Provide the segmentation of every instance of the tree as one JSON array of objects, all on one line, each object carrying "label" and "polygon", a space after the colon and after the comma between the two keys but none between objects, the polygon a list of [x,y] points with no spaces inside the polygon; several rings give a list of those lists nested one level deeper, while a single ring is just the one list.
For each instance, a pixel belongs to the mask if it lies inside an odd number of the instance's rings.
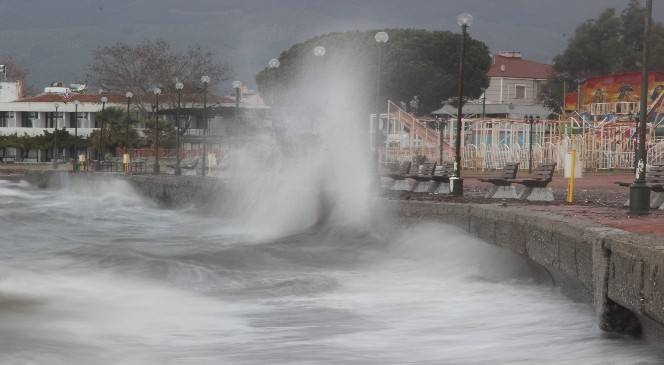
[{"label": "tree", "polygon": [[[34,148],[45,150],[52,150],[56,146],[55,133],[44,129],[44,134],[31,137],[31,141],[29,145]],[[76,138],[76,137],[69,132],[66,128],[59,128],[57,131],[57,155],[62,156],[64,150],[73,148]],[[77,147],[85,147],[87,144],[87,140],[82,138],[79,135],[77,142]]]},{"label": "tree", "polygon": [[[563,85],[576,87],[575,80],[582,79],[592,76],[639,71],[641,64],[646,10],[640,4],[638,0],[630,0],[628,5],[618,17],[614,8],[605,9],[596,19],[591,19],[583,23],[576,29],[574,37],[570,38],[566,49],[560,54],[553,58],[552,77],[553,81],[543,91],[543,104],[553,110],[560,110],[562,101]],[[651,41],[649,69],[664,70],[664,43]],[[651,40],[664,39],[664,25],[660,22],[653,22],[651,33]]]},{"label": "tree", "polygon": [[139,139],[138,134],[132,123],[128,118],[125,108],[113,106],[105,109],[96,116],[104,120],[104,133],[102,149],[105,149],[110,146],[115,150],[115,147],[125,146],[127,142],[127,131],[129,131],[129,145],[136,145]]},{"label": "tree", "polygon": [[[172,121],[168,120],[161,114],[158,120],[159,132],[159,148],[172,148],[176,146],[176,136],[175,138],[176,131],[174,123]],[[155,122],[154,118],[151,118],[145,122],[144,139],[146,145],[153,148],[156,146],[155,133]]]},{"label": "tree", "polygon": [[4,65],[6,74],[8,80],[25,80],[29,72],[28,69],[20,66],[13,56],[7,54],[0,56],[0,64]]},{"label": "tree", "polygon": [[[25,80],[29,74],[29,69],[21,66],[15,59],[12,55],[6,54],[4,55],[0,55],[0,65],[4,65],[7,80]],[[24,84],[24,92],[28,92],[28,86]]]},{"label": "tree", "polygon": [[224,64],[215,61],[215,54],[211,51],[206,50],[197,44],[191,46],[185,51],[174,51],[168,42],[162,39],[158,39],[154,41],[146,40],[134,46],[119,42],[110,46],[100,47],[93,51],[93,61],[88,67],[89,74],[88,78],[91,83],[100,86],[104,91],[123,94],[128,91],[133,92],[135,96],[132,100],[137,108],[145,112],[144,101],[139,100],[142,95],[152,95],[155,87],[161,88],[163,93],[170,94],[176,94],[175,84],[176,80],[184,84],[183,94],[201,93],[200,79],[202,75],[210,76],[210,87],[218,84],[227,79],[228,67]]},{"label": "tree", "polygon": [[[374,38],[377,30],[325,34],[294,45],[289,50],[282,52],[279,58],[280,66],[275,70],[266,68],[257,74],[256,81],[260,92],[273,106],[299,105],[316,95],[325,95],[330,89],[342,88],[344,96],[363,106],[363,114],[374,110],[378,67],[378,44]],[[444,31],[432,31],[413,29],[388,29],[389,41],[383,45],[381,88],[380,100],[389,100],[408,103],[416,95],[420,101],[419,109],[426,114],[441,107],[442,101],[457,96],[461,34]],[[491,59],[487,45],[468,37],[465,76],[465,96],[476,99],[488,85],[487,73]],[[324,46],[327,51],[325,57],[316,57],[312,50],[317,46]],[[329,103],[325,97],[317,103]]]},{"label": "tree", "polygon": [[18,149],[20,153],[21,160],[28,157],[30,150],[35,147],[36,143],[35,138],[30,136],[26,133],[19,137],[17,133],[6,136],[3,142],[3,147],[10,147]]}]

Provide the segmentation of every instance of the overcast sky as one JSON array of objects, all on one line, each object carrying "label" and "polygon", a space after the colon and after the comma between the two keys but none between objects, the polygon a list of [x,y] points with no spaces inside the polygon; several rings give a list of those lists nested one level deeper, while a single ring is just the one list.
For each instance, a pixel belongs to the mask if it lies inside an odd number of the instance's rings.
[{"label": "overcast sky", "polygon": [[[605,8],[614,7],[620,12],[629,0],[111,0],[0,0],[0,54],[10,54],[30,69],[29,83],[39,90],[55,81],[67,83],[86,82],[86,65],[90,63],[93,49],[120,41],[132,44],[147,39],[164,38],[180,50],[195,42],[216,52],[220,60],[228,63],[234,71],[230,81],[221,87],[229,90],[232,80],[240,80],[254,87],[254,76],[269,60],[296,43],[326,32],[389,28],[414,28],[459,31],[456,21],[457,14],[464,12],[472,14],[475,20],[468,34],[488,45],[494,54],[502,50],[521,51],[525,58],[547,63],[565,49],[567,41],[581,22],[596,18]],[[654,1],[654,21],[664,21],[664,5]]]}]

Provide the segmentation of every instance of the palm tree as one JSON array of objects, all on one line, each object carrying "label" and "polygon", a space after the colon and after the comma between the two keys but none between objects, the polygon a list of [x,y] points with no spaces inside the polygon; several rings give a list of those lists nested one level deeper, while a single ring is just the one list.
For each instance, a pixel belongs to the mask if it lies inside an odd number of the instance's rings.
[{"label": "palm tree", "polygon": [[[129,131],[129,141],[130,145],[136,145],[139,140],[138,134],[135,128],[133,127],[131,119],[127,115],[125,109],[120,107],[108,107],[98,114],[96,118],[104,118],[104,125],[103,136],[101,136],[101,150],[104,151],[111,146],[113,151],[118,146],[126,147],[127,139],[127,131]],[[100,137],[99,133],[93,133],[90,136],[93,146],[98,145]],[[126,126],[128,122],[130,126]]]}]

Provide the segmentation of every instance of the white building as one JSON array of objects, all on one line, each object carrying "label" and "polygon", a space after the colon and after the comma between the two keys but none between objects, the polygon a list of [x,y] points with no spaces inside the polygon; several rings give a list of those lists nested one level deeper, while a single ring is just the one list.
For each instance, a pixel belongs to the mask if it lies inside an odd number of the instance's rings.
[{"label": "white building", "polygon": [[[86,138],[96,129],[101,127],[101,121],[96,116],[103,108],[116,107],[126,110],[128,99],[124,94],[90,94],[82,93],[78,90],[57,85],[45,88],[45,92],[37,96],[26,98],[22,98],[21,81],[15,82],[0,82],[0,136],[17,135],[39,136],[45,132],[54,133],[55,127],[68,130],[70,134]],[[236,103],[234,98],[212,95],[207,95],[207,114],[209,121],[207,136],[207,148],[221,148],[220,144],[227,140],[228,125],[235,123],[235,109]],[[181,112],[182,124],[188,126],[181,139],[183,148],[190,151],[192,155],[197,155],[202,148],[203,138],[203,94],[188,95],[182,95]],[[0,156],[5,160],[17,160],[25,162],[49,162],[53,151],[32,149],[25,158],[21,159],[15,148],[0,148]],[[261,119],[268,108],[262,104],[254,104],[250,101],[239,100],[239,117],[240,123]],[[155,95],[134,95],[131,100],[131,113],[143,114],[144,118],[152,118]],[[159,101],[159,117],[174,120],[176,116],[177,95],[161,94]],[[64,151],[64,160],[79,153],[86,153],[90,156],[93,152],[83,150],[76,151]],[[106,98],[106,102],[102,103],[102,97]],[[140,133],[143,129],[136,125]]]}]

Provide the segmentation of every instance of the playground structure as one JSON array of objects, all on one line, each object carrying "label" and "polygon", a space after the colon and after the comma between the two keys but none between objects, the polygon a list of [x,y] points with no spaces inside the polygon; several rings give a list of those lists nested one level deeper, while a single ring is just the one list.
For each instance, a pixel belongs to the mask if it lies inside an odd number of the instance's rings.
[{"label": "playground structure", "polygon": [[[565,155],[575,150],[586,171],[617,170],[634,169],[637,129],[636,116],[639,112],[639,103],[634,101],[613,105],[604,101],[600,103],[590,103],[589,110],[600,110],[606,114],[573,113],[558,120],[548,120],[541,117],[516,119],[476,118],[462,118],[461,159],[463,169],[482,170],[499,170],[508,162],[519,162],[522,170],[547,162],[556,162],[559,170],[564,168]],[[455,154],[456,115],[438,119],[416,117],[388,100],[388,112],[380,115],[380,128],[383,138],[378,150],[380,165],[393,165],[408,160],[420,165],[423,161],[453,161]],[[648,128],[646,136],[647,151],[647,164],[664,160],[664,137],[656,133],[664,113],[660,117],[661,94],[647,112]]]}]

